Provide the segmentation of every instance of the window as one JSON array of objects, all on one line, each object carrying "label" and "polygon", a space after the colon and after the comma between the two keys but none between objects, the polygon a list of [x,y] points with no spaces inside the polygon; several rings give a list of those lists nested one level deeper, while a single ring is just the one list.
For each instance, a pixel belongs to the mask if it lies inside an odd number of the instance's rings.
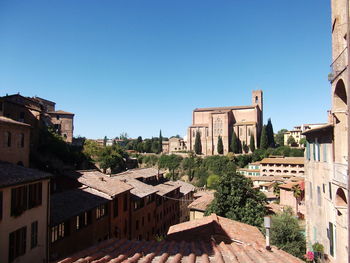
[{"label": "window", "polygon": [[306,159],[309,160],[310,160],[310,144],[307,140],[306,145]]},{"label": "window", "polygon": [[29,197],[28,208],[32,208],[38,206],[42,204],[42,184],[41,182],[39,183],[29,185]]},{"label": "window", "polygon": [[18,257],[25,254],[26,250],[26,227],[23,227],[9,234],[9,262],[12,262]]},{"label": "window", "polygon": [[21,148],[24,148],[24,133],[20,133],[19,136],[18,146]]},{"label": "window", "polygon": [[323,189],[323,193],[325,193],[325,187],[326,189],[325,184],[322,184]]},{"label": "window", "polygon": [[313,160],[316,161],[316,150],[315,143],[312,143],[313,153]]},{"label": "window", "polygon": [[23,186],[19,187],[11,189],[11,216],[18,216],[22,214],[27,208],[27,186]]},{"label": "window", "polygon": [[317,203],[320,207],[321,205],[321,191],[320,186],[317,186]]},{"label": "window", "polygon": [[25,117],[25,113],[24,112],[20,112],[19,119],[20,122],[24,122]]},{"label": "window", "polygon": [[117,217],[118,215],[118,198],[115,198],[113,202],[113,205],[114,217]]},{"label": "window", "polygon": [[320,145],[317,139],[317,137],[315,142],[316,146],[316,161],[320,161]]},{"label": "window", "polygon": [[323,145],[323,161],[326,162],[327,162],[327,145],[325,142]]},{"label": "window", "polygon": [[3,102],[0,102],[0,111],[3,111]]},{"label": "window", "polygon": [[4,135],[4,147],[11,147],[11,133],[9,132],[5,132]]},{"label": "window", "polygon": [[127,194],[124,194],[123,204],[123,208],[125,212],[126,211],[128,210],[127,205],[128,207],[128,203]]},{"label": "window", "polygon": [[329,246],[330,255],[333,256],[334,256],[334,247],[335,243],[334,245],[335,228],[334,230],[335,226],[330,222],[329,223],[329,229],[328,234],[329,244],[330,248]]},{"label": "window", "polygon": [[51,230],[51,243],[55,243],[54,242],[63,238],[68,235],[68,231],[65,230],[68,230],[68,223],[61,223],[57,225],[52,227]]},{"label": "window", "polygon": [[86,211],[88,212],[83,212],[83,213],[77,216],[76,217],[76,230],[78,230],[90,224],[91,224],[91,211]]},{"label": "window", "polygon": [[332,186],[330,181],[329,184],[329,197],[332,201]]},{"label": "window", "polygon": [[35,248],[38,244],[38,221],[36,221],[31,224],[31,249]]},{"label": "window", "polygon": [[102,218],[103,217],[107,215],[107,204],[101,204],[103,205],[99,205],[96,209],[96,219]]},{"label": "window", "polygon": [[60,119],[60,115],[56,115],[56,119],[59,120]]}]

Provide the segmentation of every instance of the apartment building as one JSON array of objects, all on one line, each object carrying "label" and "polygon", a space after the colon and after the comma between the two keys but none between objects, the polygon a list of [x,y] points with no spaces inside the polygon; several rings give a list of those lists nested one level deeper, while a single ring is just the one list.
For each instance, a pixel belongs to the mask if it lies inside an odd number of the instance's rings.
[{"label": "apartment building", "polygon": [[349,26],[349,13],[347,9],[348,5],[348,0],[331,0],[332,46],[332,55],[333,61],[331,65],[331,72],[328,77],[331,84],[331,93],[332,107],[328,114],[328,122],[326,125],[303,132],[307,140],[306,161],[305,165],[306,189],[306,217],[307,223],[306,234],[308,247],[311,248],[313,243],[318,242],[324,246],[326,256],[330,262],[349,262],[349,238],[348,233],[349,229],[348,214],[348,193],[349,189],[348,180],[349,173],[348,168],[348,153],[349,141],[348,130],[349,108],[347,100],[349,96],[348,77],[348,50],[347,45],[349,40],[347,36],[347,30]]},{"label": "apartment building", "polygon": [[0,262],[9,263],[14,262],[18,263],[33,262],[33,258],[37,262],[47,262],[48,256],[47,237],[48,239],[47,227],[49,219],[50,174],[27,168],[21,166],[0,161]]},{"label": "apartment building", "polygon": [[325,125],[327,123],[319,123],[317,124],[304,124],[297,126],[294,127],[293,130],[290,130],[284,133],[284,145],[289,145],[288,143],[288,139],[291,137],[294,139],[295,143],[295,145],[290,145],[292,146],[304,147],[300,144],[300,140],[306,136],[302,134],[302,133],[310,129]]},{"label": "apartment building", "polygon": [[304,157],[270,157],[268,158],[264,158],[264,159],[260,161],[260,175],[263,176],[304,176]]}]

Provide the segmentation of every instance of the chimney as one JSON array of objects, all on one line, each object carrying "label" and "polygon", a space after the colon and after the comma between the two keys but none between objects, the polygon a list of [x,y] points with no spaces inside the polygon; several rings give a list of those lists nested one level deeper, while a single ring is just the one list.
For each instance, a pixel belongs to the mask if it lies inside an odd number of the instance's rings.
[{"label": "chimney", "polygon": [[271,221],[271,217],[269,216],[265,216],[264,219],[264,226],[266,230],[266,249],[270,251],[271,250],[270,243],[270,233]]}]

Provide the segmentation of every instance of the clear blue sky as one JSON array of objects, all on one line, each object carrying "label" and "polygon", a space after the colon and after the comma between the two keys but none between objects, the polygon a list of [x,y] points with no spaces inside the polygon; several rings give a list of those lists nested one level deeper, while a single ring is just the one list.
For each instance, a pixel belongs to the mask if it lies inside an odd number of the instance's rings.
[{"label": "clear blue sky", "polygon": [[74,134],[91,138],[114,137],[125,131],[132,137],[140,135],[144,137],[158,136],[160,128],[164,136],[185,135],[192,118],[192,110],[197,107],[247,105],[251,104],[251,91],[258,88],[264,90],[264,119],[271,117],[275,131],[304,123],[325,122],[330,103],[331,90],[327,78],[331,61],[331,33],[330,0],[216,0],[58,0],[46,1],[0,0],[0,96],[19,92],[25,96],[38,96],[57,102],[57,108],[76,113]]}]

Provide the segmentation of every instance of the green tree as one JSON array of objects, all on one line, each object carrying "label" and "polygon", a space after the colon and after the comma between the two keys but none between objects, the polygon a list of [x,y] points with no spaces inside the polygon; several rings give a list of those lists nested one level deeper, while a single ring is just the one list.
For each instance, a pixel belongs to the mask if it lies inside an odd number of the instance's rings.
[{"label": "green tree", "polygon": [[280,186],[279,188],[280,183],[276,182],[273,184],[273,192],[276,196],[279,201],[280,195]]},{"label": "green tree", "polygon": [[231,141],[231,151],[234,153],[239,153],[239,150],[238,139],[234,130],[233,131]]},{"label": "green tree", "polygon": [[271,121],[271,117],[270,119],[269,117],[268,122],[266,126],[266,131],[267,135],[268,147],[270,147],[274,148],[275,146],[274,134],[273,130],[273,126]]},{"label": "green tree", "polygon": [[279,130],[277,134],[275,136],[275,140],[278,146],[284,146],[284,134],[289,131],[286,129],[282,129],[280,130]]},{"label": "green tree", "polygon": [[194,156],[191,152],[188,157],[184,158],[182,162],[182,167],[184,171],[186,171],[187,174],[189,178],[189,181],[191,181],[193,180],[196,166],[196,161]]},{"label": "green tree", "polygon": [[242,153],[248,153],[249,152],[249,148],[247,144],[244,142],[243,141],[242,149]]},{"label": "green tree", "polygon": [[293,136],[289,136],[287,142],[287,144],[291,146],[295,146],[296,144],[296,142]]},{"label": "green tree", "polygon": [[306,147],[306,142],[307,144],[306,138],[301,138],[299,142],[299,145],[305,147]]},{"label": "green tree", "polygon": [[194,148],[195,149],[195,153],[199,155],[202,154],[201,136],[200,132],[198,130],[196,133]]},{"label": "green tree", "polygon": [[159,147],[159,141],[155,140],[153,140],[152,143],[151,149],[152,153],[158,153]]},{"label": "green tree", "polygon": [[306,251],[306,244],[305,237],[302,232],[299,226],[298,221],[294,216],[291,209],[287,209],[287,210],[280,214],[272,216],[271,229],[270,233],[271,239],[271,244],[276,246],[281,249],[301,259],[305,259],[303,257]]},{"label": "green tree", "polygon": [[298,204],[302,195],[302,191],[299,184],[294,185],[292,188],[294,198],[295,196],[296,202],[296,213],[298,213]]},{"label": "green tree", "polygon": [[216,189],[219,183],[220,177],[221,176],[216,175],[212,174],[214,175],[210,175],[207,179],[207,187],[211,189]]},{"label": "green tree", "polygon": [[97,159],[97,161],[99,165],[103,171],[105,173],[107,169],[111,169],[112,172],[119,172],[125,170],[126,166],[124,159],[128,158],[127,154],[121,147],[117,146],[115,147],[111,146],[107,146],[102,149],[99,153]]},{"label": "green tree", "polygon": [[143,151],[147,153],[151,153],[152,151],[152,141],[149,139],[145,139],[143,143]]},{"label": "green tree", "polygon": [[250,137],[250,143],[249,147],[252,153],[253,152],[255,151],[255,142],[254,137],[252,134]]},{"label": "green tree", "polygon": [[108,139],[106,135],[103,140],[103,146],[106,147],[107,141]]},{"label": "green tree", "polygon": [[158,164],[159,168],[164,168],[169,170],[172,180],[176,180],[177,179],[177,175],[176,171],[180,166],[182,159],[182,157],[178,155],[172,154],[170,155],[161,155],[161,157],[159,159]]},{"label": "green tree", "polygon": [[222,138],[219,134],[218,138],[217,149],[218,154],[223,154],[224,149],[223,148],[223,143]]},{"label": "green tree", "polygon": [[158,145],[158,149],[157,153],[161,153],[163,149],[162,148],[162,144],[163,142],[162,133],[160,129],[159,140]]},{"label": "green tree", "polygon": [[92,160],[96,158],[101,149],[101,145],[100,147],[97,142],[93,140],[86,140],[84,143],[83,148],[83,152],[86,156]]},{"label": "green tree", "polygon": [[263,149],[267,149],[269,145],[268,144],[267,130],[266,125],[264,125],[262,131],[260,143],[260,148]]},{"label": "green tree", "polygon": [[222,175],[220,179],[215,193],[215,197],[213,201],[206,211],[206,214],[216,213],[217,215],[225,217],[255,226],[260,227],[263,221],[263,218],[266,214],[266,210],[265,206],[266,202],[266,198],[264,194],[257,189],[253,189],[253,184],[251,180],[234,172],[233,172]]}]

